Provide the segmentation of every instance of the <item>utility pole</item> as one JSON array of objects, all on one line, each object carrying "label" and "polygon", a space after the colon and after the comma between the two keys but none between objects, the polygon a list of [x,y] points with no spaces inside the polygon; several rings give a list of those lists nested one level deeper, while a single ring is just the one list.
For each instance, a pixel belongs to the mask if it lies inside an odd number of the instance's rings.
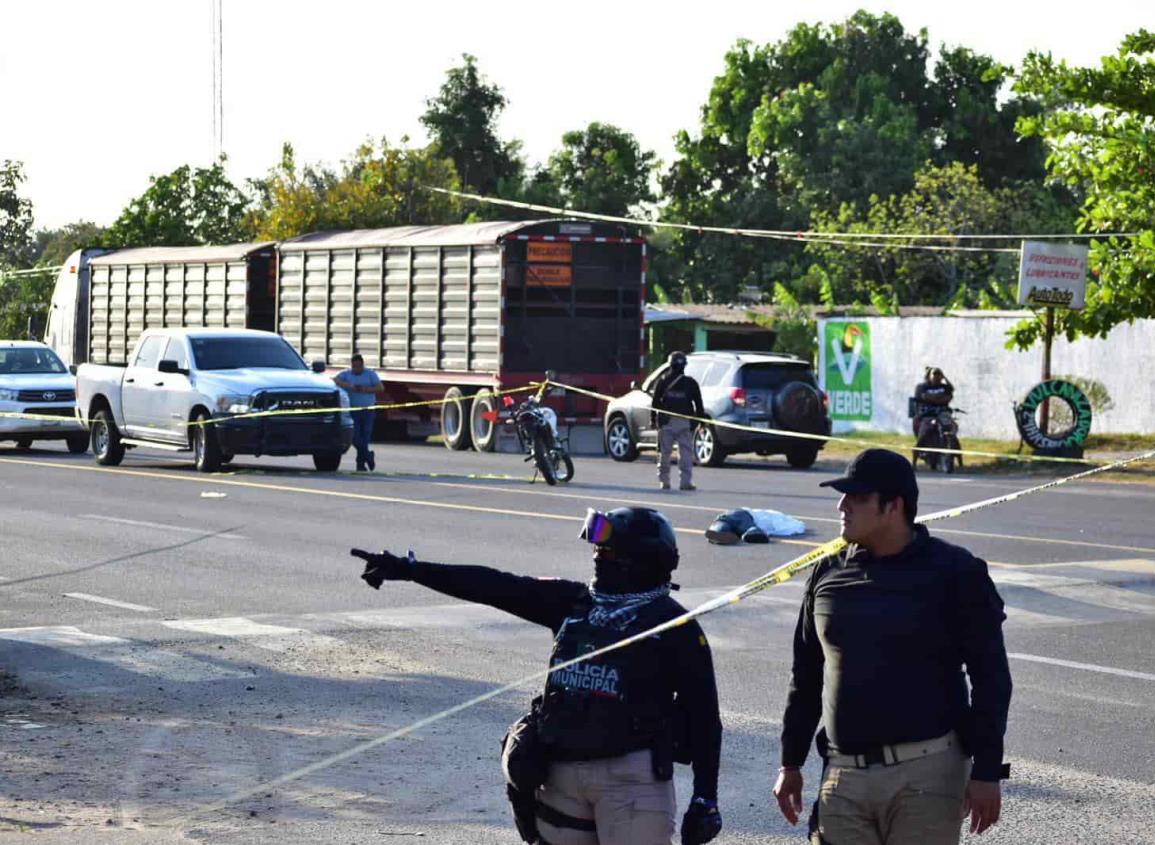
[{"label": "utility pole", "polygon": [[223,0],[210,0],[211,14],[212,87],[212,100],[213,162],[218,161],[223,152],[223,136],[224,132],[223,119]]}]

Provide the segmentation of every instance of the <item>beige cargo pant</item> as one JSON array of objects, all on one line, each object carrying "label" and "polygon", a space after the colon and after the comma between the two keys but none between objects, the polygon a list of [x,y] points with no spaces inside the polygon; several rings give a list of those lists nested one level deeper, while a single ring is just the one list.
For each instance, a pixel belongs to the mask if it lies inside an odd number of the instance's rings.
[{"label": "beige cargo pant", "polygon": [[668,485],[670,476],[670,466],[674,444],[678,449],[678,464],[681,487],[686,487],[692,483],[692,476],[694,457],[692,426],[689,420],[672,417],[658,429],[659,454],[658,459],[658,480],[663,485]]},{"label": "beige cargo pant", "polygon": [[643,750],[619,757],[601,760],[551,763],[547,781],[537,792],[538,801],[562,813],[594,822],[596,831],[554,826],[539,817],[537,821],[540,836],[547,845],[670,845],[675,829],[676,800],[673,780],[657,781],[653,775],[650,750]]},{"label": "beige cargo pant", "polygon": [[874,765],[864,769],[828,766],[823,775],[817,804],[819,836],[812,836],[811,845],[956,845],[960,842],[964,795],[971,768],[970,760],[956,746],[939,753],[890,766]]}]

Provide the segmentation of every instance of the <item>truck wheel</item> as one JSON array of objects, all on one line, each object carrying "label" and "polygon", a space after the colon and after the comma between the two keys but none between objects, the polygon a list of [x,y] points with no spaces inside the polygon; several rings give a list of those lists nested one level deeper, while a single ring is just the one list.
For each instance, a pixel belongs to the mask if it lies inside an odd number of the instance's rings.
[{"label": "truck wheel", "polygon": [[487,388],[482,388],[472,398],[470,417],[470,423],[472,442],[475,449],[479,452],[493,452],[496,445],[497,422],[496,424],[497,404],[496,399],[492,391]]},{"label": "truck wheel", "polygon": [[222,453],[216,431],[213,426],[204,424],[210,419],[207,414],[202,412],[197,414],[192,434],[195,467],[199,472],[208,473],[215,472],[220,468],[222,460]]},{"label": "truck wheel", "polygon": [[33,438],[17,438],[15,442],[16,447],[20,449],[27,449],[31,448],[33,442]]},{"label": "truck wheel", "polygon": [[66,443],[69,453],[74,454],[83,454],[88,450],[89,442],[89,436],[86,434],[77,434],[75,435],[69,435],[66,439]]},{"label": "truck wheel", "polygon": [[122,462],[125,452],[125,448],[121,440],[121,435],[109,410],[99,410],[91,422],[91,440],[92,450],[99,465],[116,466]]},{"label": "truck wheel", "polygon": [[316,470],[322,472],[333,472],[337,471],[341,462],[342,454],[338,452],[313,453],[313,461]]},{"label": "truck wheel", "polygon": [[446,391],[441,409],[441,427],[445,445],[452,450],[463,450],[470,447],[470,400],[459,387],[453,386]]}]

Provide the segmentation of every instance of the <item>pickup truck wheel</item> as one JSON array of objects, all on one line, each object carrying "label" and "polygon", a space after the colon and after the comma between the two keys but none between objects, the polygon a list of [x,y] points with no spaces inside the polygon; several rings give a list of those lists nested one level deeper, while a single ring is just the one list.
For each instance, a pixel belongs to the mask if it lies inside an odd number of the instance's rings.
[{"label": "pickup truck wheel", "polygon": [[78,434],[76,435],[71,435],[66,438],[66,443],[69,453],[74,454],[83,454],[88,450],[89,444],[89,436],[86,434]]},{"label": "pickup truck wheel", "polygon": [[18,438],[15,442],[16,447],[20,449],[28,449],[32,446],[33,440],[32,438]]},{"label": "pickup truck wheel", "polygon": [[332,453],[317,453],[313,454],[313,461],[316,470],[322,472],[334,472],[338,470],[342,457],[341,453],[334,452]]},{"label": "pickup truck wheel", "polygon": [[790,448],[786,453],[787,461],[791,467],[798,468],[807,468],[811,466],[815,463],[818,452],[818,448],[811,446],[796,446]]},{"label": "pickup truck wheel", "polygon": [[471,401],[459,387],[453,386],[446,391],[441,409],[441,427],[445,445],[452,450],[458,451],[468,449],[471,444],[470,415]]},{"label": "pickup truck wheel", "polygon": [[99,410],[91,421],[91,443],[93,452],[99,465],[116,466],[122,462],[125,452],[125,448],[121,440],[121,435],[109,410]]},{"label": "pickup truck wheel", "polygon": [[192,434],[195,467],[199,472],[208,473],[217,471],[222,463],[222,453],[214,426],[204,424],[209,420],[208,415],[202,412],[196,416]]}]

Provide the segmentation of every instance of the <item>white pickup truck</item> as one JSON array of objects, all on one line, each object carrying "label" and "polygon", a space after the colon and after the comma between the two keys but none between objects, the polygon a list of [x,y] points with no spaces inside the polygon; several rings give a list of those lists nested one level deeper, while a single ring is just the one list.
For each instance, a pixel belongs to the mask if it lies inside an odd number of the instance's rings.
[{"label": "white pickup truck", "polygon": [[[91,429],[92,449],[99,464],[118,465],[129,447],[146,446],[174,451],[193,451],[196,469],[210,473],[240,454],[257,456],[311,454],[318,471],[336,471],[352,439],[352,421],[347,412],[348,396],[323,374],[323,361],[307,366],[299,354],[280,336],[263,330],[203,329],[149,329],[142,332],[127,366],[81,364],[77,371],[77,416]],[[289,410],[298,413],[251,416],[263,412]]]}]

